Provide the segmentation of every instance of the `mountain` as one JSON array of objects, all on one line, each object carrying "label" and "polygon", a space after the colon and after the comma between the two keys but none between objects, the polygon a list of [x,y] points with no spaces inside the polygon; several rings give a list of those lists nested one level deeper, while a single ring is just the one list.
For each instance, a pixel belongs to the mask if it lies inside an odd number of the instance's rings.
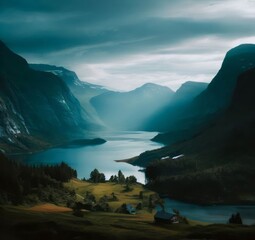
[{"label": "mountain", "polygon": [[208,84],[209,83],[188,81],[181,85],[181,86],[175,93],[171,102],[172,105],[181,105],[191,101],[192,100],[205,90],[208,86]]},{"label": "mountain", "polygon": [[150,83],[148,83],[132,91],[126,92],[110,92],[104,93],[91,99],[91,104],[93,105],[101,119],[105,122],[106,125],[113,129],[124,130],[144,130],[144,122],[151,116],[169,103],[172,98],[174,92],[170,89],[166,87]]},{"label": "mountain", "polygon": [[97,124],[99,125],[103,125],[103,123],[98,116],[97,113],[93,107],[90,103],[90,99],[101,94],[110,91],[105,88],[105,87],[98,85],[93,84],[83,81],[80,80],[77,75],[74,71],[71,71],[63,67],[53,66],[55,65],[41,64],[29,64],[30,67],[36,70],[47,72],[50,72],[64,80],[64,81],[68,86],[71,90],[71,91],[74,95],[79,101],[81,105],[86,111],[89,115],[93,116],[95,122],[99,123]]},{"label": "mountain", "polygon": [[[255,67],[245,72],[240,75],[230,101],[229,106],[219,118],[213,121],[211,125],[190,139],[165,148],[142,154],[133,163],[139,165],[148,166],[146,173],[150,183],[151,187],[159,190],[164,193],[168,193],[172,197],[188,201],[193,201],[203,203],[255,203],[255,192],[253,187],[255,166],[255,151],[254,147],[255,139]],[[172,158],[178,154],[180,158]],[[163,159],[160,161],[152,161],[157,159]]]},{"label": "mountain", "polygon": [[63,142],[65,139],[80,135],[82,131],[87,130],[94,126],[93,119],[82,109],[78,100],[73,95],[62,79],[51,73],[44,72],[31,69],[25,59],[16,54],[6,47],[4,43],[0,41],[0,133],[0,144],[2,151],[8,152],[26,150],[30,150],[37,145],[44,144],[48,142]]},{"label": "mountain", "polygon": [[[179,136],[181,135],[184,137],[178,138],[179,141],[187,139],[187,137],[193,136],[206,127],[215,119],[224,112],[224,110],[228,108],[235,88],[238,76],[242,73],[254,67],[255,65],[255,44],[243,44],[230,50],[226,55],[219,71],[205,90],[199,95],[189,104],[179,109],[168,123],[168,131],[169,133],[158,135],[154,140],[167,143],[171,143],[175,142],[175,135]],[[184,134],[188,131],[188,135]]]},{"label": "mountain", "polygon": [[188,81],[181,85],[181,86],[174,94],[171,100],[172,101],[169,101],[167,105],[160,109],[160,111],[156,112],[149,118],[147,120],[145,124],[145,128],[148,130],[161,131],[165,131],[169,130],[169,123],[170,123],[181,114],[182,114],[184,110],[192,101],[196,97],[206,89],[208,85],[207,83],[200,82],[196,82]]},{"label": "mountain", "polygon": [[41,64],[29,64],[29,66],[35,70],[47,72],[50,72],[56,75],[65,81],[65,83],[69,86],[76,97],[80,100],[82,99],[80,95],[86,95],[87,99],[101,94],[108,91],[105,87],[98,85],[93,84],[83,81],[80,80],[75,72],[67,69],[63,67],[53,66],[55,65]]},{"label": "mountain", "polygon": [[195,99],[194,103],[194,109],[196,109],[196,114],[213,114],[216,112],[226,109],[229,105],[233,95],[237,80],[240,74],[252,68],[254,68],[255,64],[255,44],[244,44],[236,47],[227,52],[221,67],[218,73],[213,79],[206,90],[199,96]]}]

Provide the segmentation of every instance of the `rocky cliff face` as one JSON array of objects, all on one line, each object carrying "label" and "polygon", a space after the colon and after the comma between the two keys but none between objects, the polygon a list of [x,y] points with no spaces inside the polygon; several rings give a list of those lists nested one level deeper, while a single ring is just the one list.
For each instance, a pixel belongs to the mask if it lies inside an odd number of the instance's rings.
[{"label": "rocky cliff face", "polygon": [[65,83],[58,77],[51,73],[32,70],[28,65],[26,60],[14,53],[9,49],[0,41],[0,131],[0,137],[3,150],[8,151],[13,147],[26,148],[24,139],[30,138],[41,139],[48,141],[64,141],[64,139],[77,135],[84,129],[88,129],[92,123],[82,109],[78,100],[73,95]]},{"label": "rocky cliff face", "polygon": [[70,70],[63,67],[56,66],[44,64],[30,64],[29,66],[35,70],[52,73],[62,79],[67,85],[76,98],[78,99],[82,107],[84,112],[86,112],[86,115],[90,117],[90,122],[94,122],[94,130],[99,129],[99,125],[102,129],[104,124],[99,117],[97,113],[93,107],[90,102],[91,98],[92,98],[104,93],[109,92],[105,87],[98,85],[93,84],[83,81],[81,81],[75,72]]}]

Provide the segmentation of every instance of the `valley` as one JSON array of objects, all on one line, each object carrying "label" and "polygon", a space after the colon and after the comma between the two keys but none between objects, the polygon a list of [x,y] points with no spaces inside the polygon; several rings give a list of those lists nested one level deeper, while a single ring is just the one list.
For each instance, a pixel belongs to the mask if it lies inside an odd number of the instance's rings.
[{"label": "valley", "polygon": [[[255,100],[254,96],[255,62],[255,45],[245,44],[236,47],[227,52],[219,71],[210,83],[187,81],[174,91],[167,87],[152,83],[147,83],[133,90],[124,92],[109,90],[105,87],[80,80],[75,72],[65,68],[46,64],[28,64],[25,59],[11,51],[4,43],[0,41],[0,159],[2,167],[0,176],[1,228],[1,236],[22,239],[36,239],[42,232],[42,238],[63,239],[78,239],[95,236],[99,239],[167,239],[170,235],[171,239],[239,239],[241,235],[248,239],[254,239],[255,197],[254,187],[255,155],[254,146]],[[164,209],[171,213],[174,207],[188,218],[188,224],[155,225],[154,214],[163,207],[160,197],[164,198]],[[230,215],[240,213],[245,226],[228,224]],[[125,204],[135,205],[138,213],[134,215],[122,214]],[[92,182],[92,170],[101,174],[99,182]],[[87,203],[86,198],[93,195],[98,203]],[[128,176],[136,179],[138,183],[128,184]],[[112,193],[115,201],[107,201]],[[140,192],[144,193],[144,198],[140,198]],[[155,196],[155,204],[150,203]]]}]

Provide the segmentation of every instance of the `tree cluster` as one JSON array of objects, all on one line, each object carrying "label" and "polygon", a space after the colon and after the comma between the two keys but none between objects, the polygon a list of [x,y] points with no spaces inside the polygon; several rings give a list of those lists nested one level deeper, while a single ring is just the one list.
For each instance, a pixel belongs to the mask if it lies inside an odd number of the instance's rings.
[{"label": "tree cluster", "polygon": [[94,169],[90,174],[89,182],[90,181],[94,183],[104,183],[105,181],[105,176],[102,172],[101,174],[97,169]]},{"label": "tree cluster", "polygon": [[64,163],[59,164],[61,165],[49,166],[30,166],[14,161],[9,160],[5,156],[1,155],[0,158],[0,203],[4,204],[9,203],[16,204],[20,204],[24,202],[48,201],[50,202],[65,201],[64,197],[65,198],[71,197],[70,198],[74,197],[75,193],[69,191],[64,188],[62,183],[67,181],[74,177],[77,177],[77,172]]},{"label": "tree cluster", "polygon": [[130,185],[128,184],[133,184],[137,183],[137,181],[136,177],[132,175],[128,177],[125,177],[123,173],[122,174],[121,170],[118,171],[118,176],[116,175],[112,175],[109,180],[109,182],[112,182],[121,184],[125,184]]},{"label": "tree cluster", "polygon": [[228,223],[229,221],[229,224],[242,224],[242,220],[240,214],[241,213],[235,213],[237,214],[232,214],[231,218],[230,216]]}]

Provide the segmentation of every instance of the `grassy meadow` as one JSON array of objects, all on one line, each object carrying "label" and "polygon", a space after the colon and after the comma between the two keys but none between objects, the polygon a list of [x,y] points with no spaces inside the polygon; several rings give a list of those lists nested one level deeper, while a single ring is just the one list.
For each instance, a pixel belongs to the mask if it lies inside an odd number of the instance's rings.
[{"label": "grassy meadow", "polygon": [[[71,209],[64,206],[59,206],[48,203],[41,203],[33,206],[25,205],[18,206],[2,205],[0,209],[1,220],[0,225],[1,231],[1,239],[8,240],[24,239],[25,240],[47,240],[55,239],[68,240],[72,239],[76,240],[83,239],[142,239],[223,239],[227,239],[231,240],[240,239],[255,240],[255,226],[219,225],[211,225],[190,220],[188,224],[173,224],[155,225],[153,216],[156,210],[150,211],[146,206],[147,197],[154,192],[144,189],[142,184],[136,184],[132,185],[133,190],[129,192],[124,192],[124,185],[113,183],[93,183],[73,179],[64,185],[70,189],[74,189],[76,192],[77,201],[82,201],[84,194],[88,191],[94,194],[97,199],[105,195],[110,195],[113,191],[119,200],[114,202],[109,202],[112,212],[96,212],[84,211],[84,217],[78,217],[74,216]],[[142,200],[138,197],[141,191],[143,191],[143,200],[144,208],[135,215],[115,213],[115,210],[124,203],[130,203],[135,206]]]}]

